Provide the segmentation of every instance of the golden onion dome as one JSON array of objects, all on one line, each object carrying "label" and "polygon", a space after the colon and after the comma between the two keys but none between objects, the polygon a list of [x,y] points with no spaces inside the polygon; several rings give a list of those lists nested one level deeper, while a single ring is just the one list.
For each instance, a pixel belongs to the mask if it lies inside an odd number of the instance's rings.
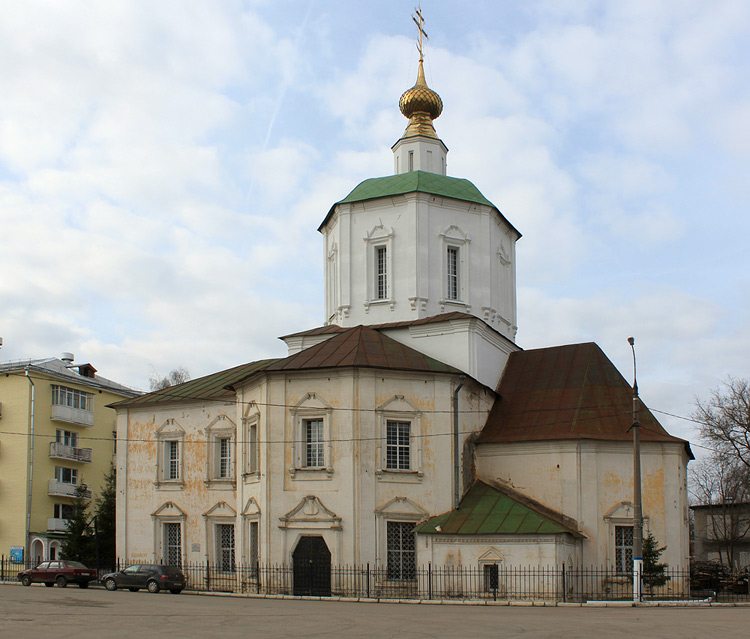
[{"label": "golden onion dome", "polygon": [[424,75],[423,62],[420,60],[417,80],[414,86],[403,93],[399,101],[399,107],[403,115],[410,119],[414,113],[421,112],[429,114],[430,118],[434,120],[442,113],[443,105],[442,101],[439,95],[427,86]]}]

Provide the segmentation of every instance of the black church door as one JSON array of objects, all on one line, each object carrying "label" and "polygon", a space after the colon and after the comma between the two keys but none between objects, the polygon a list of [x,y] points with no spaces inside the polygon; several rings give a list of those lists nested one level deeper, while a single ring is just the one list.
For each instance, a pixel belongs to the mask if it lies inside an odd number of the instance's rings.
[{"label": "black church door", "polygon": [[300,596],[331,596],[331,554],[322,536],[308,536],[300,539],[293,553],[293,594]]}]

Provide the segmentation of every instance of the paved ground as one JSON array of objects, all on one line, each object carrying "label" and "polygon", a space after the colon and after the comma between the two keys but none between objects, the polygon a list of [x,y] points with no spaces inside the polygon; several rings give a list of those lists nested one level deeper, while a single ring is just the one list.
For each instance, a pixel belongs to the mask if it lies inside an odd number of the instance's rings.
[{"label": "paved ground", "polygon": [[423,604],[385,604],[236,598],[211,596],[134,593],[119,591],[113,593],[98,589],[24,587],[0,584],[0,637],[28,637],[120,639],[136,637],[232,639],[236,637],[269,639],[284,638],[407,638],[562,637],[569,639],[583,637],[668,637],[712,639],[747,636],[750,619],[750,607],[702,608],[633,608],[489,607]]}]

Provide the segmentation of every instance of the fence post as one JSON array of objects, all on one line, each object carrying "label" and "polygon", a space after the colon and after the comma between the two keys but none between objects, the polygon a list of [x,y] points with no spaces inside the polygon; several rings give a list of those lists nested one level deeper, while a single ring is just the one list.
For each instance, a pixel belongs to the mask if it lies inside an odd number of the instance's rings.
[{"label": "fence post", "polygon": [[428,600],[432,600],[432,571],[431,562],[428,562]]},{"label": "fence post", "polygon": [[566,583],[566,571],[565,564],[563,561],[562,568],[562,598],[563,602],[566,602],[566,590],[567,592]]},{"label": "fence post", "polygon": [[206,559],[206,567],[205,578],[206,590],[210,592],[210,563],[208,559]]},{"label": "fence post", "polygon": [[368,561],[367,565],[366,582],[366,595],[369,600],[370,596],[370,564]]}]

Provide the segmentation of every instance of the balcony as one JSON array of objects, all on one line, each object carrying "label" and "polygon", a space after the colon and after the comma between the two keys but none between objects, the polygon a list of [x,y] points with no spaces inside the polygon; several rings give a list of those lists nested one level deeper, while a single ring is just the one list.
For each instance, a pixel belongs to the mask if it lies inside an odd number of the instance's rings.
[{"label": "balcony", "polygon": [[85,410],[64,405],[58,404],[51,405],[51,420],[85,426],[93,426],[93,411]]},{"label": "balcony", "polygon": [[47,530],[51,532],[67,532],[68,528],[68,519],[54,518],[48,518],[47,522]]},{"label": "balcony", "polygon": [[92,449],[88,448],[78,448],[57,442],[51,442],[49,457],[86,463],[91,463],[92,459]]},{"label": "balcony", "polygon": [[[62,482],[54,479],[50,479],[48,487],[48,495],[53,496],[76,497],[76,489],[79,484],[73,484]],[[90,499],[92,495],[90,490],[87,489],[84,494],[85,498]]]}]

